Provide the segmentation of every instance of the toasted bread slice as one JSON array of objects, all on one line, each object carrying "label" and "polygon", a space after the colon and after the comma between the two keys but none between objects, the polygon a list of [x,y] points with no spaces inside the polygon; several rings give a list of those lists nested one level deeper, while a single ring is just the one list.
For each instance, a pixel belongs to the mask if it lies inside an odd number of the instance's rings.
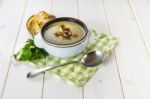
[{"label": "toasted bread slice", "polygon": [[34,36],[38,33],[43,25],[43,24],[52,19],[56,17],[55,16],[47,13],[48,12],[42,11],[41,12],[37,13],[39,14],[33,15],[27,20],[26,26],[31,35]]}]

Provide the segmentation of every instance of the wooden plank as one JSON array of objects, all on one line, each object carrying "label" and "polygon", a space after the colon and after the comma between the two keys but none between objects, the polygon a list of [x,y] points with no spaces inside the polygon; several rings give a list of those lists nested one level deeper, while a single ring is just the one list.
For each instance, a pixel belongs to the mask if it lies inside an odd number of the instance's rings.
[{"label": "wooden plank", "polygon": [[[121,88],[120,81],[117,69],[117,65],[115,61],[115,57],[113,56],[111,56],[97,72],[87,84],[85,85],[84,90],[84,99],[119,99],[123,99],[122,89]],[[87,24],[89,28],[97,30],[99,32],[109,32],[109,30],[107,24],[106,18],[104,10],[104,8],[101,1],[99,0],[79,0],[79,15],[80,19],[81,19]]]},{"label": "wooden plank", "polygon": [[137,23],[127,0],[102,0],[104,1],[104,5],[106,9],[107,19],[108,17],[108,22],[110,27],[110,31],[115,35],[118,35],[119,39],[120,37],[120,42],[119,46],[116,50],[116,53],[117,63],[119,67],[119,70],[123,87],[124,95],[125,95],[125,99],[150,99],[150,93],[149,95],[150,89],[150,81],[149,77],[150,73],[150,62],[146,47],[145,46],[143,41],[138,27],[136,23]]},{"label": "wooden plank", "polygon": [[0,8],[1,6],[1,5],[3,1],[4,0],[0,0]]},{"label": "wooden plank", "polygon": [[52,13],[58,17],[73,17],[77,18],[78,16],[78,10],[76,0],[70,0],[72,1],[68,0],[62,0],[64,1],[60,0],[62,1],[58,0],[52,0]]},{"label": "wooden plank", "polygon": [[0,0],[0,6],[1,8],[1,4],[2,4],[4,0]]},{"label": "wooden plank", "polygon": [[[47,74],[45,78],[44,89],[44,93],[43,95],[44,99],[51,99],[49,98],[54,99],[82,99],[82,90],[81,88],[77,88],[70,86],[72,85],[67,85],[67,84],[61,81],[51,77],[50,78]],[[65,17],[63,16],[72,17],[76,17],[76,19],[78,15],[77,12],[77,4],[76,0],[53,0],[52,5],[52,12],[58,17]]]},{"label": "wooden plank", "polygon": [[[9,66],[10,61],[10,57],[12,54],[13,48],[15,44],[15,40],[17,36],[18,32],[22,17],[25,5],[26,5],[26,0],[21,0],[23,1],[17,0],[1,0],[0,3],[0,35],[1,33],[0,40],[0,46],[1,44],[0,51],[0,98],[2,95],[3,90],[5,83],[5,81],[7,73]],[[18,7],[13,7],[16,6]]]},{"label": "wooden plank", "polygon": [[149,21],[150,15],[149,11],[150,9],[150,1],[148,0],[142,0],[144,1],[138,0],[128,0],[129,2],[129,4],[133,13],[139,29],[141,36],[144,42],[147,49],[147,51],[150,57],[150,38],[149,40],[150,35],[149,30],[150,32],[150,27],[149,29],[150,23],[150,19]]},{"label": "wooden plank", "polygon": [[[14,61],[10,64],[10,68],[8,76],[7,81],[4,92],[2,99],[42,99],[42,95],[43,81],[43,75],[38,76],[37,78],[31,79],[27,79],[26,76],[27,72],[28,72],[34,69],[30,66],[26,64],[22,63],[15,63]],[[31,37],[26,28],[26,22],[30,15],[37,13],[42,10],[48,11],[49,13],[51,5],[49,0],[32,0],[28,0],[28,4],[26,8],[22,24],[21,25],[17,42],[15,49],[15,52],[17,52],[24,44],[27,39]],[[20,2],[22,2],[21,0]]]}]

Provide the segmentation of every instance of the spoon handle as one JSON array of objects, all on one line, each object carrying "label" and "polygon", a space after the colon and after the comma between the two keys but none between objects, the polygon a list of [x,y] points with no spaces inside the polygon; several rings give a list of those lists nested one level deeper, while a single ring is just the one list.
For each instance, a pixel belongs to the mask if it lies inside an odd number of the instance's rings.
[{"label": "spoon handle", "polygon": [[27,74],[27,78],[32,78],[38,75],[39,74],[40,74],[46,71],[54,69],[58,67],[63,66],[74,63],[78,63],[78,61],[71,61],[73,62],[68,62],[63,64],[57,65],[53,67],[47,67],[35,70],[28,73]]}]

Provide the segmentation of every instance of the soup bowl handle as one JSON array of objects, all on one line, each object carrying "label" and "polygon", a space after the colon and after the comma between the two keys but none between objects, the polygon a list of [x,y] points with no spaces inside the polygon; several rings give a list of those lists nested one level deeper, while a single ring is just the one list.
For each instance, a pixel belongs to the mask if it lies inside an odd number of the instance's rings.
[{"label": "soup bowl handle", "polygon": [[40,33],[36,34],[34,38],[34,42],[35,46],[39,47],[40,48],[44,48],[43,44],[44,42],[43,41]]}]

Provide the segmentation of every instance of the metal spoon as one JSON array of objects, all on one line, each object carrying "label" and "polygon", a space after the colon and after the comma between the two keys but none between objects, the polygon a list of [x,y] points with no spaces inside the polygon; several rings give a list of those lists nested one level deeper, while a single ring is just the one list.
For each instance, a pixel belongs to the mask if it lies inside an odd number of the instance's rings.
[{"label": "metal spoon", "polygon": [[106,58],[106,56],[104,52],[100,51],[92,51],[94,52],[90,52],[85,55],[78,61],[74,61],[58,65],[57,65],[53,67],[47,67],[40,69],[32,71],[27,74],[27,78],[32,78],[39,74],[49,70],[51,70],[58,67],[63,66],[74,63],[79,63],[83,65],[83,66],[90,67],[94,67],[102,63]]}]

